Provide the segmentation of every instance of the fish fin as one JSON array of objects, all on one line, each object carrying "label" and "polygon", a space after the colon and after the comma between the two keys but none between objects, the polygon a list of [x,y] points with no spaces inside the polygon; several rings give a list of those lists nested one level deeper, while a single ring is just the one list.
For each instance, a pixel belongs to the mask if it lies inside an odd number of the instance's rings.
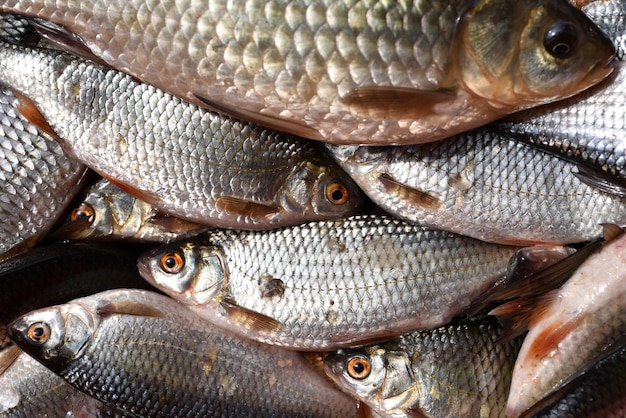
[{"label": "fish fin", "polygon": [[[556,326],[551,326],[546,329],[536,337],[534,344],[532,344],[528,351],[528,356],[534,359],[538,359],[546,357],[551,352],[557,348],[559,343],[578,326],[583,319],[583,315],[576,315],[576,316]],[[538,319],[541,314],[540,313],[533,317]]]},{"label": "fish fin", "polygon": [[255,217],[265,217],[279,213],[282,209],[280,207],[230,196],[221,196],[216,199],[216,203],[219,208],[225,211],[244,216]]},{"label": "fish fin", "polygon": [[105,174],[99,172],[100,175],[114,185],[118,187],[125,192],[147,203],[152,204],[159,203],[161,199],[158,194],[152,192],[139,189],[124,182],[110,177]]},{"label": "fish fin", "polygon": [[15,362],[19,355],[23,351],[16,345],[12,344],[0,351],[0,376]]},{"label": "fish fin", "polygon": [[406,185],[398,181],[388,174],[384,173],[378,176],[378,180],[382,183],[385,190],[388,194],[394,194],[402,196],[403,200],[408,201],[418,207],[434,210],[441,206],[441,201],[435,196],[427,192]]},{"label": "fish fin", "polygon": [[621,227],[617,225],[608,223],[604,223],[602,224],[604,240],[604,245],[614,240],[623,235],[626,231]]},{"label": "fish fin", "polygon": [[238,119],[242,121],[247,121],[283,132],[288,132],[306,138],[319,140],[322,139],[318,131],[306,125],[296,123],[285,120],[269,115],[250,111],[221,103],[216,102],[206,97],[194,93],[194,97],[204,104],[209,110]]},{"label": "fish fin", "polygon": [[262,314],[237,305],[235,301],[231,299],[225,298],[220,301],[220,306],[227,314],[230,320],[246,331],[250,331],[261,335],[274,333],[284,331],[285,329],[284,325],[278,321],[272,318]]},{"label": "fish fin", "polygon": [[401,334],[400,332],[387,329],[381,329],[375,331],[369,332],[365,335],[343,334],[334,334],[330,337],[329,341],[334,344],[334,346],[340,347],[360,345],[364,345],[391,339],[396,337]]},{"label": "fish fin", "polygon": [[573,174],[583,183],[600,191],[622,198],[626,197],[626,185],[619,179],[602,172],[580,165],[578,165],[578,172],[573,172]]},{"label": "fish fin", "polygon": [[412,407],[406,409],[405,413],[408,418],[432,418],[431,415],[427,414],[422,408],[418,407]]},{"label": "fish fin", "polygon": [[20,113],[25,118],[36,127],[43,132],[58,140],[59,136],[49,124],[46,119],[37,106],[33,101],[24,95],[17,91],[13,90],[15,97],[19,100],[19,104],[17,105],[17,109]]},{"label": "fish fin", "polygon": [[43,239],[46,234],[41,232],[23,240],[9,249],[9,250],[1,254],[0,255],[0,263],[8,259],[24,252],[32,248]]},{"label": "fish fin", "polygon": [[395,120],[406,119],[414,120],[426,117],[430,115],[444,113],[436,111],[438,105],[456,100],[456,95],[452,90],[442,89],[428,91],[415,89],[383,86],[374,86],[354,89],[340,99],[355,113],[366,116]]},{"label": "fish fin", "polygon": [[97,314],[106,317],[116,314],[151,317],[158,318],[165,318],[166,316],[161,310],[149,305],[141,303],[128,301],[112,301],[97,307]]},{"label": "fish fin", "polygon": [[497,317],[504,329],[498,341],[502,343],[509,341],[527,330],[541,318],[545,313],[559,293],[558,288],[539,296],[531,296],[514,299],[499,306],[490,311],[488,315],[493,315]]},{"label": "fish fin", "polygon": [[69,219],[55,230],[48,234],[46,238],[54,240],[75,239],[85,238],[85,231],[89,231],[91,223],[87,217],[81,217],[74,220]]}]

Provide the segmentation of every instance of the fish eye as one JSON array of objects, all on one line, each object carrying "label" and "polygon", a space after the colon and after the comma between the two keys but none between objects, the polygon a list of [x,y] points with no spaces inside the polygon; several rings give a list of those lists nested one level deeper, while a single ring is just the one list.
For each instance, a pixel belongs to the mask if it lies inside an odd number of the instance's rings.
[{"label": "fish eye", "polygon": [[348,197],[348,192],[347,188],[343,185],[339,183],[332,183],[326,187],[325,193],[326,197],[331,203],[339,205],[343,204],[347,201]]},{"label": "fish eye", "polygon": [[577,45],[578,35],[576,28],[571,23],[563,21],[557,21],[550,26],[544,36],[544,46],[548,53],[549,53],[556,58],[563,59],[572,56]]},{"label": "fish eye", "polygon": [[174,274],[178,273],[184,268],[185,262],[183,255],[179,251],[166,252],[161,258],[160,263],[161,269],[167,273]]},{"label": "fish eye", "polygon": [[48,325],[44,323],[35,323],[29,327],[28,332],[28,337],[32,343],[39,345],[45,344],[49,340],[50,336],[50,329]]},{"label": "fish eye", "polygon": [[75,221],[86,218],[89,224],[93,223],[95,216],[95,211],[91,205],[85,203],[81,203],[78,207],[73,210],[70,215],[70,220]]},{"label": "fish eye", "polygon": [[363,356],[356,356],[349,359],[347,365],[347,371],[350,376],[355,379],[361,380],[366,378],[370,374],[371,368],[370,360]]}]

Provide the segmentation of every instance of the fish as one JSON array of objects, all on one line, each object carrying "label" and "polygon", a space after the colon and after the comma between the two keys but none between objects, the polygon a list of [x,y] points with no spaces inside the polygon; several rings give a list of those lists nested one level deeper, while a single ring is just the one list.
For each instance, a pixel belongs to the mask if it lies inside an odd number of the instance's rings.
[{"label": "fish", "polygon": [[395,417],[503,417],[513,366],[522,341],[520,337],[502,344],[497,340],[503,328],[495,321],[483,317],[428,330],[410,332],[390,341],[332,352],[325,357],[325,372],[341,389],[362,401],[382,416]]},{"label": "fish", "polygon": [[623,230],[614,225],[605,227],[605,245],[588,258],[560,288],[536,297],[515,299],[492,310],[491,314],[498,316],[505,324],[512,321],[528,325],[528,330],[514,368],[506,411],[508,417],[518,417],[538,402],[587,371],[597,362],[626,345],[626,277],[626,235]]},{"label": "fish", "polygon": [[194,104],[306,138],[340,144],[399,145],[434,141],[481,125],[515,111],[569,97],[602,80],[612,71],[613,45],[583,13],[561,0],[522,2],[515,0],[472,0],[392,2],[275,0],[204,1],[200,0],[161,0],[150,3],[137,0],[123,5],[110,0],[71,1],[59,0],[52,5],[43,0],[4,0],[0,11],[39,18],[60,43],[83,44],[91,53],[114,68]]},{"label": "fish", "polygon": [[306,351],[321,351],[389,338],[414,329],[424,329],[444,325],[500,280],[506,280],[508,266],[522,248],[488,243],[462,236],[407,223],[387,216],[358,215],[336,221],[320,221],[268,231],[211,230],[197,237],[150,249],[139,257],[138,268],[142,277],[158,289],[179,300],[208,321],[261,342]]},{"label": "fish", "polygon": [[497,128],[513,136],[518,140],[578,165],[572,171],[581,181],[602,191],[626,198],[626,128],[621,122],[626,116],[626,62],[620,61],[615,63],[615,71],[606,81],[575,98],[569,99],[543,107],[525,111],[496,123]]},{"label": "fish", "polygon": [[48,129],[62,144],[65,151],[124,190],[166,213],[193,222],[227,228],[252,229],[267,229],[311,220],[339,218],[358,211],[363,202],[361,192],[348,176],[311,141],[221,116],[184,102],[122,73],[60,51],[2,44],[0,48],[0,80],[30,99],[30,106],[22,112]]},{"label": "fish", "polygon": [[68,157],[57,142],[42,132],[18,111],[22,104],[19,96],[8,90],[0,87],[0,185],[0,218],[0,258],[5,258],[34,246],[53,226],[79,189],[85,170],[84,166]]},{"label": "fish", "polygon": [[18,316],[34,309],[65,302],[103,290],[114,288],[129,288],[152,289],[139,275],[136,266],[137,258],[140,252],[145,251],[145,247],[133,248],[120,245],[104,244],[98,245],[87,243],[53,243],[35,247],[12,257],[0,263],[0,338],[0,349],[10,344],[6,331],[6,325]]},{"label": "fish", "polygon": [[608,38],[612,40],[616,50],[616,59],[622,61],[626,56],[626,2],[623,0],[593,0],[582,5],[581,9],[600,29]]},{"label": "fish", "polygon": [[98,401],[79,391],[14,345],[0,352],[0,418],[29,418],[37,416],[54,417],[64,417],[123,418],[124,414]]},{"label": "fish", "polygon": [[108,404],[138,416],[166,416],[170,417],[209,416],[239,417],[244,416],[345,417],[356,416],[358,409],[355,401],[336,389],[297,352],[264,345],[242,338],[208,324],[183,305],[166,296],[147,291],[118,289],[99,293],[65,304],[34,311],[18,319],[9,326],[9,336],[24,350],[75,387]]},{"label": "fish", "polygon": [[0,14],[0,39],[7,42],[26,44],[32,44],[39,42],[40,38],[34,26],[32,25],[31,20],[22,16],[6,14]]},{"label": "fish", "polygon": [[514,137],[491,127],[483,127],[431,144],[396,147],[366,147],[325,145],[326,150],[356,182],[370,199],[388,213],[407,221],[468,236],[493,243],[520,245],[581,243],[602,236],[601,223],[617,223],[626,218],[626,200],[587,185],[571,172],[577,170],[576,164],[558,158],[520,142]]},{"label": "fish", "polygon": [[50,234],[54,239],[63,240],[113,241],[117,240],[135,242],[154,242],[161,243],[174,241],[193,236],[209,229],[209,227],[172,216],[160,213],[157,208],[131,195],[105,179],[100,178],[79,196],[80,201],[68,210],[62,224]]}]

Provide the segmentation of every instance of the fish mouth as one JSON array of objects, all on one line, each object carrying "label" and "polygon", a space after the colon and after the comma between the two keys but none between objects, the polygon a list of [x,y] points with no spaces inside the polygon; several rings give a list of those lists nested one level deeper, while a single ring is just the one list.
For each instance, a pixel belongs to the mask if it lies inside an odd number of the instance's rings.
[{"label": "fish mouth", "polygon": [[605,63],[600,62],[596,63],[588,72],[585,79],[592,83],[596,84],[607,78],[616,68],[611,64],[614,60],[614,56],[610,56]]}]

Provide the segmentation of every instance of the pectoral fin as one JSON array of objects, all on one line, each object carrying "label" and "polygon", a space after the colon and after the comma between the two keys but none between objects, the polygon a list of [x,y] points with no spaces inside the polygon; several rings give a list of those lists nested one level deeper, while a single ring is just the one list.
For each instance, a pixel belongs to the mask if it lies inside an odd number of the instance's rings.
[{"label": "pectoral fin", "polygon": [[24,95],[17,91],[13,90],[14,95],[19,101],[17,108],[21,115],[25,118],[37,128],[43,132],[58,140],[59,136],[49,124],[46,119],[37,106],[33,101]]},{"label": "pectoral fin", "polygon": [[97,314],[106,317],[117,314],[161,318],[165,318],[166,316],[164,312],[152,306],[136,302],[126,301],[113,301],[102,305],[97,308]]},{"label": "pectoral fin", "polygon": [[600,191],[622,198],[626,197],[626,182],[621,179],[613,177],[603,172],[591,169],[581,165],[578,166],[578,172],[572,172],[583,183]]},{"label": "pectoral fin", "polygon": [[230,321],[241,329],[252,333],[253,334],[264,335],[273,334],[286,331],[284,325],[274,319],[262,314],[237,305],[235,301],[228,299],[224,299],[220,301],[220,306],[226,313]]},{"label": "pectoral fin", "polygon": [[386,193],[397,196],[404,201],[423,209],[434,210],[438,209],[441,205],[441,201],[434,195],[422,190],[408,186],[398,181],[391,176],[385,173],[381,174],[378,179],[382,184]]},{"label": "pectoral fin", "polygon": [[254,218],[265,217],[279,213],[282,209],[280,207],[238,198],[230,196],[219,196],[216,201],[217,205],[221,210],[235,214]]}]

